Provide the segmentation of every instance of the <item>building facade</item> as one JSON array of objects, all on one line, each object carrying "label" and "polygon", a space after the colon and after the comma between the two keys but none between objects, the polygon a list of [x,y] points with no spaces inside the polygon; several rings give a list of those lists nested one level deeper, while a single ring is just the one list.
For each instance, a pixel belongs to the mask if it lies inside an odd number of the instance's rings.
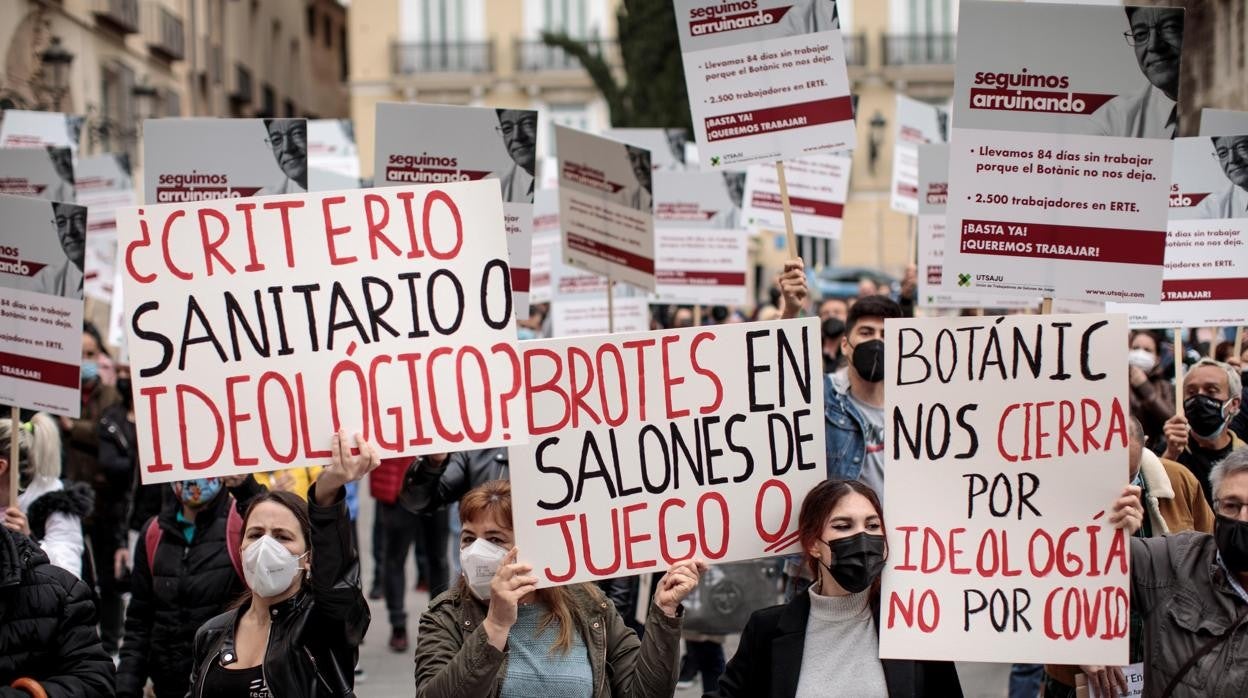
[{"label": "building facade", "polygon": [[[57,110],[86,116],[81,145],[85,153],[137,151],[142,118],[169,116],[347,116],[346,7],[334,0],[0,0],[0,47],[4,48],[0,72],[0,104],[5,108]],[[54,86],[41,56],[55,40],[73,56],[65,86]]]},{"label": "building facade", "polygon": [[605,103],[579,64],[561,51],[545,47],[540,40],[541,31],[564,31],[575,39],[594,40],[603,51],[614,52],[616,0],[352,0],[349,16],[351,114],[355,123],[363,176],[372,177],[375,107],[378,102],[399,101],[540,109],[538,155],[550,155],[553,147],[553,123],[596,131],[609,126]]}]

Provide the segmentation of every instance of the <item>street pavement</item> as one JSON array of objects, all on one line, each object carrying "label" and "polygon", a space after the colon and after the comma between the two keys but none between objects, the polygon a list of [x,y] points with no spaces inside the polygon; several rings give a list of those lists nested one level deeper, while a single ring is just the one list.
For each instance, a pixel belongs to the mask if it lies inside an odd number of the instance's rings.
[{"label": "street pavement", "polygon": [[[427,606],[429,599],[428,593],[414,591],[415,578],[414,562],[410,555],[407,566],[407,590],[406,606],[409,616],[409,650],[401,654],[393,652],[388,647],[390,631],[384,601],[370,601],[372,620],[361,653],[360,665],[366,673],[362,680],[357,680],[356,693],[362,698],[385,698],[414,695],[414,652],[417,641],[416,632],[420,614]],[[996,664],[959,663],[958,670],[965,698],[1005,698],[1007,693],[1009,666]],[[360,546],[366,591],[372,582],[373,566],[370,554],[373,507],[371,499],[364,497],[361,502],[359,529],[361,537]],[[700,682],[693,687],[677,690],[675,698],[695,698],[701,695]],[[738,636],[729,636],[725,649],[729,658],[736,647]]]}]

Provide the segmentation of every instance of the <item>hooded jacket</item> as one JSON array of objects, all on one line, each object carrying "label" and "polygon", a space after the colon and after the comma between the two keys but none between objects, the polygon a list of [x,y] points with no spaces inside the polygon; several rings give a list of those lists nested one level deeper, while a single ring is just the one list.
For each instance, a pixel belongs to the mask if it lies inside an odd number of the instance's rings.
[{"label": "hooded jacket", "polygon": [[18,678],[29,678],[38,682],[51,698],[93,698],[113,695],[113,664],[102,648],[95,626],[97,618],[91,590],[69,572],[50,564],[47,555],[27,537],[0,525],[0,698],[28,698],[28,694],[8,687]]}]

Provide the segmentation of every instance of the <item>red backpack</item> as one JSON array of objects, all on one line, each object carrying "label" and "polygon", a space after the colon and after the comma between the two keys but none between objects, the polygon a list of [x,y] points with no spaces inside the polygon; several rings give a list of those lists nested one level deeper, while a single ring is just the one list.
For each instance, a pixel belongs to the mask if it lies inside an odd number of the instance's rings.
[{"label": "red backpack", "polygon": [[[229,496],[226,536],[227,550],[231,563],[239,579],[245,579],[243,572],[241,560],[242,517],[238,512],[232,495],[226,495]],[[154,557],[163,534],[162,530],[155,516],[148,520],[144,538],[149,574],[154,574]]]}]

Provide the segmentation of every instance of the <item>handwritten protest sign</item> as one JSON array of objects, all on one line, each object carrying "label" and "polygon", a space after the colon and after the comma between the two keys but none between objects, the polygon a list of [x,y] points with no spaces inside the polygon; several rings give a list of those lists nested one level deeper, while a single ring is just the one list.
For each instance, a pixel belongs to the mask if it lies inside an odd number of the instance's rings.
[{"label": "handwritten protest sign", "polygon": [[1220,109],[1205,108],[1201,110],[1199,136],[1218,136],[1248,133],[1248,112]]},{"label": "handwritten protest sign", "polygon": [[195,202],[269,195],[302,193],[308,190],[307,120],[300,119],[161,118],[144,121],[144,202],[148,204]]},{"label": "handwritten protest sign", "polygon": [[853,149],[856,140],[843,40],[835,3],[794,0],[675,0],[675,13],[694,128],[701,163],[712,168],[762,161],[790,160],[814,153]]},{"label": "handwritten protest sign", "polygon": [[81,407],[81,335],[83,308],[82,284],[87,214],[85,207],[33,198],[0,195],[0,287],[0,403],[77,418]]},{"label": "handwritten protest sign", "polygon": [[6,194],[72,203],[76,200],[72,153],[69,148],[48,146],[39,148],[10,148],[0,149],[0,194]]},{"label": "handwritten protest sign", "polygon": [[562,231],[563,260],[568,264],[649,290],[654,290],[654,239],[652,166],[649,151],[573,129],[556,126],[556,141],[559,158],[559,218]]},{"label": "handwritten protest sign", "polygon": [[531,110],[484,108],[415,104],[382,103],[376,106],[375,178],[378,184],[421,183],[491,179],[501,187],[515,312],[520,317],[527,317],[529,301],[538,114]]},{"label": "handwritten protest sign", "polygon": [[947,142],[948,113],[939,107],[898,94],[896,98],[895,120],[896,126],[891,173],[890,208],[909,215],[917,215],[920,207],[919,171],[919,145]]},{"label": "handwritten protest sign", "polygon": [[[1007,3],[966,0],[960,9],[948,199],[949,235],[947,245],[945,283],[951,290],[1136,303],[1158,303],[1165,250],[1166,198],[1171,162],[1170,140],[1177,127],[1177,92],[1183,21],[1183,9]],[[969,287],[953,286],[966,274]],[[1062,36],[1060,51],[1052,42]]]},{"label": "handwritten protest sign", "polygon": [[918,258],[918,304],[923,308],[1035,308],[1040,299],[1017,296],[995,296],[946,289],[943,284],[946,225],[946,203],[948,184],[948,144],[928,144],[917,146],[918,180],[917,254]]},{"label": "handwritten protest sign", "polygon": [[139,468],[145,483],[268,470],[328,460],[327,439],[338,428],[361,433],[389,457],[525,442],[514,342],[516,338],[508,280],[501,204],[497,182],[469,182],[151,206],[121,210],[118,218],[139,440]]},{"label": "handwritten protest sign", "polygon": [[1127,312],[1131,328],[1212,327],[1248,324],[1248,166],[1248,134],[1212,137],[1183,138],[1174,140],[1174,170],[1171,188],[1162,302],[1156,305],[1110,304],[1110,312]]},{"label": "handwritten protest sign", "polygon": [[[816,155],[785,162],[786,179],[795,233],[802,236],[832,239],[840,238],[852,162],[849,157],[838,155]],[[744,215],[747,225],[753,230],[785,230],[781,193],[776,168],[769,165],[753,165],[748,168],[744,196]]]},{"label": "handwritten protest sign", "polygon": [[1127,535],[1108,524],[1107,511],[1128,480],[1127,365],[1123,358],[1124,316],[1099,314],[892,320],[886,322],[885,444],[887,464],[885,507],[890,553],[883,579],[880,657],[997,662],[1122,665],[1128,660],[1129,588]]},{"label": "handwritten protest sign", "polygon": [[571,339],[539,340],[522,344],[530,445],[511,449],[514,517],[517,543],[542,585],[571,583],[665,569],[671,562],[696,556],[717,563],[797,551],[797,512],[806,491],[825,478],[820,339],[817,317],[805,319]]}]

